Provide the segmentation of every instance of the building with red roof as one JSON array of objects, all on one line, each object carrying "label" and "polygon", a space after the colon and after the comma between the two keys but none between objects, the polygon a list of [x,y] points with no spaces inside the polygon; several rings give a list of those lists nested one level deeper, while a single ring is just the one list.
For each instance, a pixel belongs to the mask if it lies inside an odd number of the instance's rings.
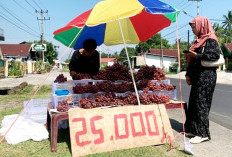
[{"label": "building with red roof", "polygon": [[106,66],[106,65],[110,66],[113,65],[113,64],[118,62],[117,58],[101,58],[100,63],[101,61],[101,65]]},{"label": "building with red roof", "polygon": [[24,61],[28,59],[31,59],[32,57],[31,44],[0,44],[0,50],[4,58],[13,58],[11,59],[21,58],[23,62]]},{"label": "building with red roof", "polygon": [[232,43],[222,43],[222,44],[221,48],[225,59],[225,68],[228,70],[232,70]]},{"label": "building with red roof", "polygon": [[231,58],[232,56],[232,43],[223,43],[222,46],[222,50],[225,57],[227,57]]},{"label": "building with red roof", "polygon": [[117,58],[101,58],[101,63],[105,63],[112,62],[116,63],[117,62]]},{"label": "building with red roof", "polygon": [[144,55],[145,59],[145,64],[149,66],[151,66],[153,65],[157,67],[163,67],[165,71],[169,71],[169,69],[173,63],[176,63],[178,58],[178,50],[176,49],[150,49],[149,53],[141,53],[141,55]]}]

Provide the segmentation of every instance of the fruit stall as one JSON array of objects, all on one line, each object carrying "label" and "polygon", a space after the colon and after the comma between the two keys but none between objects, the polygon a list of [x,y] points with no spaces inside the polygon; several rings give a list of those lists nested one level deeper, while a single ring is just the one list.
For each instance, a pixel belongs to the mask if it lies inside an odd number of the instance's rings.
[{"label": "fruit stall", "polygon": [[[51,92],[52,101],[49,105],[50,115],[49,120],[51,116],[51,151],[56,152],[59,121],[69,119],[69,124],[70,122],[69,111],[73,109],[77,109],[78,113],[83,112],[86,110],[88,113],[94,109],[112,108],[116,109],[109,112],[115,112],[123,107],[125,108],[132,106],[138,106],[138,101],[135,92],[130,73],[128,68],[117,63],[112,66],[107,66],[105,70],[101,70],[92,78],[87,74],[76,74],[75,79],[70,81],[67,81],[63,74],[60,74],[52,84],[52,94]],[[176,87],[170,83],[170,80],[165,76],[165,72],[161,69],[154,66],[142,66],[138,72],[133,74],[135,79],[141,105],[139,106],[154,106],[150,108],[159,107],[155,110],[160,110],[161,104],[165,104],[171,107],[177,108],[181,107],[180,102],[176,101]],[[170,131],[170,124],[167,118],[169,116],[164,116],[168,122],[169,129]],[[132,108],[130,111],[135,110]],[[164,125],[160,123],[160,125]]]}]

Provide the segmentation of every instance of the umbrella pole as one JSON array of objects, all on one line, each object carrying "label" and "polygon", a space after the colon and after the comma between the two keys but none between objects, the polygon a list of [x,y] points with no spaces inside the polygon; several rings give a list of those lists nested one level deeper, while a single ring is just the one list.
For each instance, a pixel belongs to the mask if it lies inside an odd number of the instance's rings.
[{"label": "umbrella pole", "polygon": [[142,105],[140,103],[140,101],[137,89],[134,77],[133,72],[132,70],[130,61],[128,53],[126,46],[125,39],[123,34],[122,27],[120,21],[120,19],[118,19],[119,24],[122,37],[124,45],[124,46],[126,53],[129,66],[131,74],[134,87],[137,99],[138,103],[138,105]]}]

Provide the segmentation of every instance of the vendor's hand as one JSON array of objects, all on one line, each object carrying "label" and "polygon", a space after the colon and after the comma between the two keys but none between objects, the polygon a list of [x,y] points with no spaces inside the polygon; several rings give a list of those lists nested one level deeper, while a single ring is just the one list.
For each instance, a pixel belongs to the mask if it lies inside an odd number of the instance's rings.
[{"label": "vendor's hand", "polygon": [[197,54],[196,52],[189,50],[190,53],[185,53],[183,54],[187,57],[193,58],[196,58]]},{"label": "vendor's hand", "polygon": [[77,74],[76,73],[75,71],[70,71],[70,76],[73,77]]},{"label": "vendor's hand", "polygon": [[186,76],[186,82],[188,85],[192,85],[191,80],[190,82],[190,77]]}]

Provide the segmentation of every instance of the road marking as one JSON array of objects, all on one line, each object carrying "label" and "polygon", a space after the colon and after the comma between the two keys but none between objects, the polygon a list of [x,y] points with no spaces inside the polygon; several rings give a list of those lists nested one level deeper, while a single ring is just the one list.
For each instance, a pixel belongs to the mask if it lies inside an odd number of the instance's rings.
[{"label": "road marking", "polygon": [[218,116],[222,116],[220,117],[226,118],[230,120],[232,120],[232,118],[224,115],[219,114],[215,112],[210,112],[213,114],[214,114]]},{"label": "road marking", "polygon": [[228,91],[227,90],[215,89],[217,91],[228,92],[232,92],[232,90]]}]

